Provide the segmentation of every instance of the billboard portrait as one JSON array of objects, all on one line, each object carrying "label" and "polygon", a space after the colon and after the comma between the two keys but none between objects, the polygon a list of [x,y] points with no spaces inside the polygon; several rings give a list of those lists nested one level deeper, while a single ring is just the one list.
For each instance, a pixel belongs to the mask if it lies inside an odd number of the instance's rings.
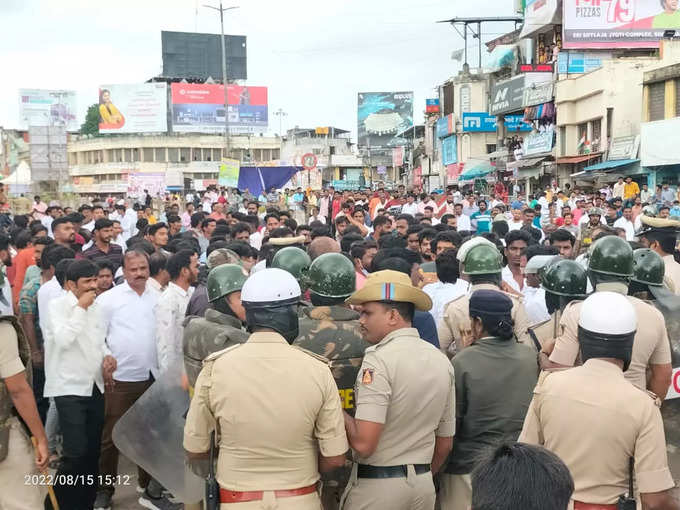
[{"label": "billboard portrait", "polygon": [[225,118],[227,114],[230,132],[264,130],[268,125],[268,87],[256,87],[233,85],[228,85],[228,112],[224,106],[224,87],[220,84],[199,84],[171,83],[172,122],[174,132],[224,133],[225,128]]},{"label": "billboard portrait", "polygon": [[563,25],[564,34],[563,41],[563,48],[654,48],[659,46],[665,30],[672,29],[680,30],[680,3],[676,0],[564,0]]},{"label": "billboard portrait", "polygon": [[162,132],[167,131],[167,83],[143,83],[145,84],[115,85],[102,85],[99,90],[99,111],[100,117],[99,132],[104,134],[115,133],[129,133]]},{"label": "billboard portrait", "polygon": [[376,93],[358,93],[358,145],[368,147],[393,147],[407,144],[406,140],[397,136],[401,132],[413,125],[413,92],[380,92]]},{"label": "billboard portrait", "polygon": [[31,127],[38,127],[49,126],[64,127],[67,132],[77,132],[80,128],[77,117],[76,91],[66,90],[19,89],[20,109],[20,130],[27,130]]}]

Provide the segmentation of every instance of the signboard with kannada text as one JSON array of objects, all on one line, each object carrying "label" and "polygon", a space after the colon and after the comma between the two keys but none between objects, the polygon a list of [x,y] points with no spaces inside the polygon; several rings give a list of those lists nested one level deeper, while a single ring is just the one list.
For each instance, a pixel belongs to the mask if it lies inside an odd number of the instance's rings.
[{"label": "signboard with kannada text", "polygon": [[[497,117],[484,112],[471,112],[469,113],[463,113],[463,132],[497,132]],[[523,122],[523,115],[506,115],[504,124],[508,131],[515,132],[519,129],[521,131],[531,131],[531,126]]]},{"label": "signboard with kannada text", "polygon": [[548,82],[544,83],[540,83],[524,89],[523,104],[525,107],[537,105],[550,102],[553,98],[553,82]]},{"label": "signboard with kannada text", "polygon": [[539,154],[548,153],[552,150],[554,137],[554,129],[548,129],[542,132],[535,132],[526,136],[524,140],[524,156],[531,156]]}]

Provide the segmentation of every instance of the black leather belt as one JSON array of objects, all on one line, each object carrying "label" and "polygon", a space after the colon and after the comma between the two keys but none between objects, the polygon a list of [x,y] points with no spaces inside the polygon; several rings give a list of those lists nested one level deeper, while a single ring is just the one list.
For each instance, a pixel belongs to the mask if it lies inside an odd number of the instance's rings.
[{"label": "black leather belt", "polygon": [[[362,464],[358,464],[357,477],[361,478],[378,479],[407,477],[408,465],[384,466],[375,466]],[[416,474],[422,474],[430,471],[430,464],[413,464],[414,469]]]}]

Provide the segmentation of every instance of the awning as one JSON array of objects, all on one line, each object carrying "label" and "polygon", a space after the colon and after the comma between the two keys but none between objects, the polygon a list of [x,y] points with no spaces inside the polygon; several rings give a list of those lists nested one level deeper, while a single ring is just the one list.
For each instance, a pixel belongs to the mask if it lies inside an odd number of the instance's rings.
[{"label": "awning", "polygon": [[591,153],[591,154],[575,156],[569,156],[556,159],[558,164],[562,164],[579,163],[593,159],[602,155],[602,152]]},{"label": "awning", "polygon": [[494,158],[507,157],[509,153],[508,149],[504,147],[491,153],[487,154],[488,159]]},{"label": "awning", "polygon": [[544,1],[526,2],[529,5],[525,8],[524,19],[524,24],[521,31],[519,39],[528,38],[539,32],[543,32],[548,28],[562,23],[562,12],[561,10],[562,2],[557,0],[548,0]]},{"label": "awning", "polygon": [[538,158],[529,158],[518,160],[513,162],[509,162],[505,165],[509,169],[518,168],[525,168],[537,166],[539,164],[546,158],[544,157],[540,157]]},{"label": "awning", "polygon": [[590,172],[593,171],[598,171],[612,169],[620,167],[637,163],[641,160],[638,159],[626,159],[622,160],[616,160],[606,161],[589,166],[584,168],[584,171]]},{"label": "awning", "polygon": [[467,169],[462,173],[458,177],[459,180],[469,180],[478,178],[483,177],[492,172],[495,171],[496,168],[488,163],[481,163],[471,168]]}]

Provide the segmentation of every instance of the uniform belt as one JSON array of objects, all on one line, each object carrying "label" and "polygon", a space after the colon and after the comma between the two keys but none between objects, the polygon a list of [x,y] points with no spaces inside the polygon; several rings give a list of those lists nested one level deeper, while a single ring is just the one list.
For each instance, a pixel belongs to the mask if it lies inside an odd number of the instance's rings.
[{"label": "uniform belt", "polygon": [[[362,464],[358,464],[357,473],[357,478],[368,478],[373,479],[392,478],[407,477],[408,469],[408,465],[386,466],[375,466]],[[430,464],[413,464],[414,470],[416,474],[422,474],[430,471]]]},{"label": "uniform belt", "polygon": [[574,510],[617,510],[618,507],[617,504],[596,504],[586,503],[578,501],[574,501]]},{"label": "uniform belt", "polygon": [[[220,502],[225,504],[230,503],[237,503],[262,500],[265,491],[234,491],[220,488]],[[280,490],[273,491],[276,498],[282,498],[300,496],[313,493],[317,490],[317,483],[308,486],[294,489]]]}]

